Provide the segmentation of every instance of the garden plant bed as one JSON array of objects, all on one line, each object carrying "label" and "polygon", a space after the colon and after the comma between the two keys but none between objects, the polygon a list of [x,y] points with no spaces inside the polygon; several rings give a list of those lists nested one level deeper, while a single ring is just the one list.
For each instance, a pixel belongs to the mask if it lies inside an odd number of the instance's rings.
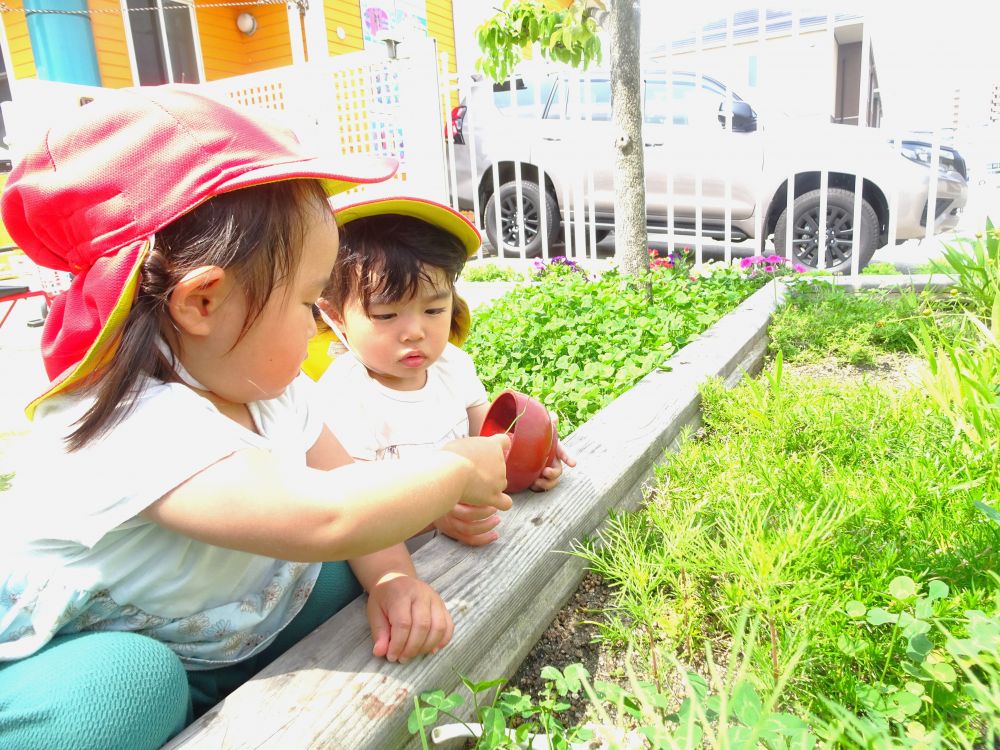
[{"label": "garden plant bed", "polygon": [[[414,555],[418,571],[442,594],[458,623],[452,643],[437,657],[395,666],[371,657],[366,619],[360,601],[345,609],[183,733],[169,747],[308,747],[387,748],[420,745],[407,731],[406,721],[416,695],[433,688],[454,689],[459,674],[481,680],[512,675],[578,584],[583,574],[584,560],[564,553],[606,521],[608,508],[635,508],[656,462],[684,431],[699,424],[699,383],[716,376],[730,385],[759,368],[766,350],[766,326],[782,293],[772,282],[671,358],[671,371],[655,370],[590,418],[563,441],[580,463],[557,489],[544,495],[522,494],[503,521],[501,541],[480,549],[469,549],[439,537]],[[856,282],[868,287],[899,283],[899,279],[869,277]],[[912,280],[920,286],[930,282],[925,278]]]},{"label": "garden plant bed", "polygon": [[[761,376],[728,390],[709,382],[703,390],[703,426],[667,456],[642,510],[617,517],[602,531],[602,545],[584,553],[595,568],[515,674],[499,704],[511,703],[519,691],[562,697],[558,720],[568,727],[609,720],[579,692],[564,693],[582,663],[602,696],[601,680],[645,699],[643,716],[604,705],[618,727],[666,727],[665,747],[685,746],[681,723],[666,714],[692,702],[681,675],[691,673],[714,698],[695,700],[707,713],[693,727],[711,748],[744,741],[752,730],[770,746],[830,738],[833,747],[880,747],[892,737],[906,736],[907,742],[886,747],[987,747],[1000,725],[1000,672],[996,669],[1000,630],[1000,515],[977,500],[995,496],[997,431],[985,430],[986,452],[967,449],[934,399],[954,381],[946,362],[961,363],[964,374],[997,373],[972,364],[997,344],[983,328],[985,353],[970,339],[966,304],[956,305],[955,290],[945,295],[849,295],[813,287],[775,316],[770,333],[776,352]],[[860,322],[837,338],[822,331],[831,318]],[[927,322],[944,338],[915,356]],[[590,649],[580,648],[585,632],[600,641]]]}]

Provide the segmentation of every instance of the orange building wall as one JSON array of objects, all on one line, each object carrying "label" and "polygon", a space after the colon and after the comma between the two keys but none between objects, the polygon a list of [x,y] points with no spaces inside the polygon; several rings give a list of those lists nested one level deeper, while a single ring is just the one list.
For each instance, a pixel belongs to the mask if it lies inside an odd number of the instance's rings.
[{"label": "orange building wall", "polygon": [[[332,56],[349,52],[359,51],[364,48],[361,23],[360,4],[357,0],[324,0],[324,13],[329,54]],[[339,27],[345,31],[345,37],[342,41],[336,32]]]},{"label": "orange building wall", "polygon": [[88,0],[88,8],[95,12],[104,9],[114,9],[115,13],[97,12],[90,14],[102,86],[112,88],[119,88],[133,85],[133,81],[126,39],[125,20],[122,15],[120,3],[113,0]]},{"label": "orange building wall", "polygon": [[[251,73],[292,64],[288,16],[284,5],[262,5],[250,8],[234,7],[200,8],[196,10],[198,29],[206,80],[212,80]],[[252,36],[245,36],[236,28],[236,17],[243,11],[250,11],[257,19],[258,29]]]},{"label": "orange building wall", "polygon": [[[4,13],[2,19],[11,54],[12,74],[13,79],[37,78],[37,72],[29,35],[25,13],[16,11]],[[12,8],[23,8],[23,2],[19,0],[10,0],[7,5]]]}]

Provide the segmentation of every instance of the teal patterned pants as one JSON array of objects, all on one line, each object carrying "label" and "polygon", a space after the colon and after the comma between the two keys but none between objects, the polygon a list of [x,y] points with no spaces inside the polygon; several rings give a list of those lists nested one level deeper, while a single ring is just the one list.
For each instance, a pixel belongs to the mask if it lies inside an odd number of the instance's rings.
[{"label": "teal patterned pants", "polygon": [[175,654],[163,644],[149,637],[127,632],[89,632],[57,637],[30,658],[0,664],[0,750],[154,750],[360,594],[362,590],[345,562],[324,563],[314,589],[302,610],[265,650],[250,659],[222,669],[186,672]]}]

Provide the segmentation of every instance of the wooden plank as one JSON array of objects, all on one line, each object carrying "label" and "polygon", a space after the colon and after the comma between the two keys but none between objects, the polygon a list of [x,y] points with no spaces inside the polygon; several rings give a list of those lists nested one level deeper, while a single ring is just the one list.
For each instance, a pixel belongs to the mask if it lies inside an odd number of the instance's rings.
[{"label": "wooden plank", "polygon": [[414,696],[427,689],[455,689],[459,673],[481,679],[509,676],[580,581],[583,563],[565,554],[577,540],[594,532],[605,520],[610,507],[635,507],[656,460],[675,442],[683,427],[699,422],[698,384],[707,377],[718,375],[731,382],[759,366],[766,348],[766,326],[783,290],[771,282],[670,360],[671,371],[655,371],[599,412],[564,441],[579,463],[555,490],[542,494],[522,493],[502,520],[500,540],[482,549],[467,548],[447,538],[435,538],[413,556],[419,573],[443,596],[457,624],[452,643],[439,654],[399,666],[371,657],[371,641],[361,599],[349,605],[177,737],[167,748],[344,748],[370,750],[416,746],[405,727]]}]

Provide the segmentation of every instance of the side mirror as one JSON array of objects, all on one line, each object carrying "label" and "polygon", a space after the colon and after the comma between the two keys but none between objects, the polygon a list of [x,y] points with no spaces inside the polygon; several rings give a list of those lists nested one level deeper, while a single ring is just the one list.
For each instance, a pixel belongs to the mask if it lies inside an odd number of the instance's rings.
[{"label": "side mirror", "polygon": [[[752,108],[747,102],[734,100],[732,103],[731,122],[732,132],[754,132],[757,128],[757,120]],[[724,128],[726,122],[725,101],[720,104],[718,118],[720,123]]]}]

